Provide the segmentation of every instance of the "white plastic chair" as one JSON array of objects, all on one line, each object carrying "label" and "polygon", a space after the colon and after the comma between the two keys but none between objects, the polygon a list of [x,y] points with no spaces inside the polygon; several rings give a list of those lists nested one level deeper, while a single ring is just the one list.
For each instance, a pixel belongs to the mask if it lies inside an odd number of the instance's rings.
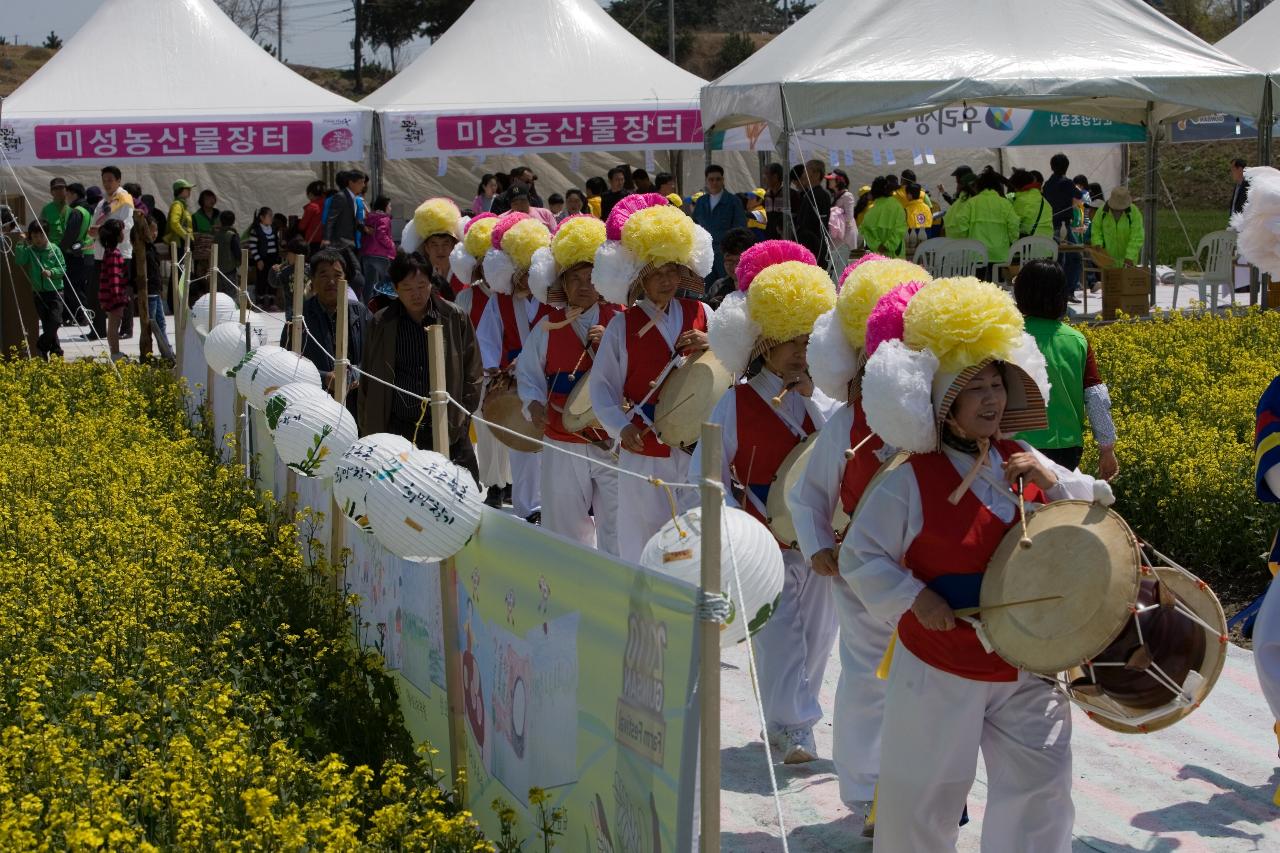
[{"label": "white plastic chair", "polygon": [[956,241],[951,238],[938,237],[925,240],[916,247],[913,257],[913,262],[923,267],[936,277],[941,277],[939,262],[941,254],[948,246]]},{"label": "white plastic chair", "polygon": [[945,278],[971,276],[976,277],[989,262],[988,248],[981,241],[968,239],[951,239],[938,258],[938,271],[934,272],[935,277]]},{"label": "white plastic chair", "polygon": [[[1201,239],[1194,255],[1177,258],[1175,263],[1174,286],[1172,308],[1176,310],[1179,289],[1183,283],[1195,283],[1198,288],[1198,297],[1201,303],[1206,302],[1206,286],[1212,286],[1212,293],[1209,300],[1211,309],[1217,309],[1219,286],[1226,286],[1231,304],[1235,304],[1235,287],[1234,264],[1237,234],[1229,229],[1208,233]],[[1194,264],[1200,267],[1201,272],[1188,272],[1183,268],[1189,264]]]},{"label": "white plastic chair", "polygon": [[[1002,282],[1009,267],[1016,263],[1023,265],[1030,260],[1037,259],[1052,260],[1056,259],[1058,252],[1058,245],[1053,239],[1034,235],[1021,238],[1012,244],[1010,248],[1007,262],[993,265],[993,280],[998,283]],[[1012,281],[1003,286],[1012,287]]]}]

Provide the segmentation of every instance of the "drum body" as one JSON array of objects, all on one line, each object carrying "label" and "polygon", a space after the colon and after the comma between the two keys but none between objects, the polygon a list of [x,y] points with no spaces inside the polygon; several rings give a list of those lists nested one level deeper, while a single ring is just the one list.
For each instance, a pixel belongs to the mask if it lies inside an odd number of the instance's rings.
[{"label": "drum body", "polygon": [[481,408],[481,414],[484,420],[505,428],[490,430],[496,439],[514,451],[535,453],[543,449],[540,440],[543,434],[523,415],[523,404],[518,396],[514,378],[504,374],[497,377],[489,384]]},{"label": "drum body", "polygon": [[[769,491],[766,507],[769,528],[780,541],[796,548],[798,538],[786,496],[801,479],[812,456],[812,450],[818,435],[816,431],[796,445],[779,466]],[[833,531],[843,531],[849,523],[849,516],[844,513],[838,500],[832,522]]]},{"label": "drum body", "polygon": [[665,444],[671,447],[690,447],[698,441],[702,424],[707,421],[720,397],[734,385],[734,376],[724,367],[709,348],[691,357],[669,374],[663,383],[655,411],[653,428],[655,435]]},{"label": "drum body", "polygon": [[567,431],[577,433],[590,428],[599,428],[600,424],[593,411],[589,390],[589,370],[578,375],[576,382],[566,399],[562,415],[562,422]]}]

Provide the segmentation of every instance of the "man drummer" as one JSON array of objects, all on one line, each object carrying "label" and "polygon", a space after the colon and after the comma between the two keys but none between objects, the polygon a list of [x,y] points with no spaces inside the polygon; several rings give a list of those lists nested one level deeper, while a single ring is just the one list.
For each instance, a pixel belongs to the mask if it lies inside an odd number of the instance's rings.
[{"label": "man drummer", "polygon": [[[660,483],[686,483],[690,457],[684,450],[663,445],[652,430],[652,421],[661,390],[658,380],[674,358],[707,350],[706,327],[711,311],[703,303],[674,295],[680,286],[696,286],[710,269],[710,236],[682,212],[663,203],[632,212],[627,208],[613,212],[626,217],[619,223],[612,212],[607,226],[621,233],[621,240],[606,242],[597,253],[592,279],[605,300],[631,306],[608,323],[588,380],[593,411],[606,432],[620,444],[619,467],[637,476],[620,476],[618,488],[618,545],[621,558],[636,562],[648,540],[672,518],[671,504]],[[692,505],[696,493],[685,489],[675,495],[676,502]]]},{"label": "man drummer", "polygon": [[[1274,579],[1280,566],[1280,533],[1273,541],[1268,563],[1273,579],[1259,609],[1252,635],[1255,665],[1263,692],[1276,721],[1274,730],[1280,739],[1280,586]],[[1255,486],[1258,500],[1268,503],[1280,502],[1280,377],[1276,377],[1259,400],[1256,411],[1255,452]],[[1280,788],[1275,796],[1280,803]]]},{"label": "man drummer", "polygon": [[[721,425],[723,454],[717,475],[724,484],[727,504],[733,505],[734,482],[742,488],[742,509],[768,525],[767,501],[770,488],[786,456],[821,425],[837,404],[815,388],[807,372],[807,348],[814,321],[835,305],[835,285],[806,248],[790,241],[770,241],[753,246],[741,255],[739,290],[725,298],[711,322],[708,335],[714,355],[736,376],[746,373],[749,378],[729,389],[717,403],[710,421]],[[784,585],[774,612],[755,636],[759,674],[759,690],[766,721],[766,734],[788,765],[807,762],[818,758],[812,727],[822,718],[819,696],[824,672],[836,634],[830,577],[812,572],[800,552],[779,541],[786,567]],[[702,461],[700,457],[692,464],[691,479],[698,480]]]},{"label": "man drummer", "polygon": [[542,524],[548,529],[616,557],[618,553],[616,533],[618,482],[606,432],[591,428],[578,433],[568,431],[563,421],[564,407],[575,386],[586,378],[607,324],[621,308],[601,301],[590,278],[596,251],[606,238],[605,224],[594,217],[580,215],[564,219],[549,248],[536,251],[528,278],[535,298],[554,307],[530,332],[516,367],[518,391],[532,422],[542,427],[548,447],[541,455],[542,493]]},{"label": "man drummer", "polygon": [[981,847],[991,850],[1069,851],[1074,813],[1071,797],[1070,712],[1066,697],[1054,684],[1015,668],[984,648],[975,630],[955,612],[977,604],[983,573],[1000,543],[1018,522],[1020,496],[1030,507],[1060,499],[1112,500],[1107,484],[1057,465],[1026,445],[1000,436],[1045,424],[1048,388],[1033,378],[1046,376],[1043,357],[1025,332],[1013,299],[993,284],[951,278],[930,283],[912,297],[902,341],[888,341],[868,360],[862,400],[871,428],[912,455],[906,463],[884,474],[869,491],[840,550],[841,572],[873,616],[898,619],[898,635],[885,702],[875,838],[877,851],[942,851],[955,849],[958,816],[974,779],[979,749],[988,769],[988,796]]},{"label": "man drummer", "polygon": [[[810,344],[811,372],[820,389],[834,397],[849,400],[826,423],[815,440],[805,470],[787,498],[801,553],[819,576],[838,576],[837,554],[838,542],[831,522],[838,506],[851,517],[871,480],[892,452],[868,426],[861,399],[862,374],[867,355],[869,318],[877,313],[889,314],[895,306],[899,333],[911,282],[931,281],[928,271],[906,261],[871,256],[845,269],[836,308],[817,323]],[[833,712],[833,755],[843,803],[864,825],[863,834],[871,834],[869,821],[880,764],[880,733],[886,682],[876,674],[892,635],[894,621],[873,617],[842,579],[831,585],[839,630],[840,669]]]},{"label": "man drummer", "polygon": [[[491,235],[491,246],[483,262],[486,279],[493,292],[477,327],[477,337],[484,367],[489,383],[486,393],[500,393],[504,383],[509,389],[513,381],[514,366],[530,332],[549,311],[548,307],[533,298],[528,285],[528,273],[534,251],[550,244],[551,234],[542,223],[522,213],[509,212],[498,218]],[[515,514],[532,523],[540,523],[540,470],[536,453],[511,449],[512,503]]]}]

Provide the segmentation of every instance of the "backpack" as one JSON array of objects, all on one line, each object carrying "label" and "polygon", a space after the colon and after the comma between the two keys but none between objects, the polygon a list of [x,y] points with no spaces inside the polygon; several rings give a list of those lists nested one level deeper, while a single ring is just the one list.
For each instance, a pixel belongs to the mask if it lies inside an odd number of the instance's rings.
[{"label": "backpack", "polygon": [[837,205],[832,205],[829,215],[828,224],[828,234],[833,244],[839,245],[844,243],[847,230],[847,225],[844,214],[843,209]]}]

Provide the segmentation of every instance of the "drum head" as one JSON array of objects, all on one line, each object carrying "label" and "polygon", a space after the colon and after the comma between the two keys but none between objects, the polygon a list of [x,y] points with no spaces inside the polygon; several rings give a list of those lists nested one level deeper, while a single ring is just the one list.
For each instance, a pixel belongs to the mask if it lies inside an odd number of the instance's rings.
[{"label": "drum head", "polygon": [[[812,456],[812,449],[818,435],[816,431],[794,447],[779,467],[769,491],[766,507],[770,529],[780,541],[795,547],[798,539],[787,500],[787,496],[804,475],[805,470]],[[832,523],[834,532],[843,530],[850,520],[838,500]]]},{"label": "drum head", "polygon": [[528,440],[499,429],[490,429],[497,440],[515,451],[531,453],[538,452],[543,448],[539,441],[543,435],[522,413],[522,403],[512,387],[500,388],[490,391],[485,398],[482,408],[482,415],[485,420],[499,425],[534,440]]},{"label": "drum head", "polygon": [[684,447],[694,444],[699,438],[701,426],[709,417],[719,399],[734,383],[734,377],[721,363],[717,357],[708,349],[691,358],[670,374],[662,386],[654,417],[654,432],[663,443],[671,447]]},{"label": "drum head", "polygon": [[[1208,630],[1191,620],[1195,630],[1205,631],[1202,660],[1193,662],[1192,669],[1200,676],[1190,693],[1194,699],[1191,704],[1178,703],[1171,694],[1166,706],[1167,712],[1154,717],[1144,709],[1132,708],[1106,695],[1092,695],[1076,690],[1068,690],[1071,699],[1084,708],[1093,721],[1111,730],[1123,733],[1146,733],[1169,727],[1194,711],[1211,692],[1225,665],[1228,632],[1225,615],[1214,593],[1200,580],[1181,568],[1160,566],[1154,569],[1156,576],[1179,599],[1181,603],[1213,630]],[[1139,725],[1117,721],[1116,716],[1136,717],[1145,715],[1147,720]],[[1068,673],[1070,679],[1080,678],[1085,674],[1077,667]]]},{"label": "drum head", "polygon": [[[1085,501],[1057,501],[1041,508],[1027,517],[1027,534],[1032,542],[1031,548],[1021,548],[1022,526],[1016,522],[992,557],[982,583],[980,600],[984,628],[995,651],[1013,666],[1050,676],[1087,660],[1103,650],[1122,630],[1136,601],[1142,563],[1136,539],[1121,517],[1107,508]],[[995,605],[1050,596],[1062,596],[1053,601],[994,609]]]},{"label": "drum head", "polygon": [[588,388],[589,370],[579,374],[575,384],[567,397],[562,415],[562,420],[566,430],[576,433],[591,427],[599,427],[599,423],[594,414]]}]

